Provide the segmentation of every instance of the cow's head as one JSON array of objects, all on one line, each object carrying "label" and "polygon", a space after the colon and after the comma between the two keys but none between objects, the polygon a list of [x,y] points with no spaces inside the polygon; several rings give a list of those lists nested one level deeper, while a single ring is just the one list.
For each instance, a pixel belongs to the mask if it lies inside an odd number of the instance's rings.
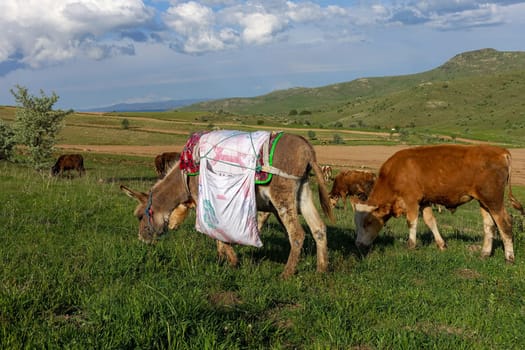
[{"label": "cow's head", "polygon": [[352,202],[354,210],[354,220],[357,233],[356,242],[356,246],[361,249],[367,249],[370,247],[384,225],[384,218],[378,207],[365,204]]},{"label": "cow's head", "polygon": [[340,197],[339,195],[330,195],[329,197],[330,205],[332,209],[335,208]]},{"label": "cow's head", "polygon": [[57,176],[60,170],[59,166],[56,163],[55,165],[51,167],[50,172],[51,176]]},{"label": "cow's head", "polygon": [[125,194],[137,200],[138,204],[134,212],[139,221],[139,228],[138,239],[146,243],[153,243],[155,240],[166,232],[168,227],[175,230],[184,220],[188,214],[188,209],[194,206],[193,201],[177,203],[166,203],[166,197],[154,195],[152,191],[146,193],[133,190],[121,184],[120,188]]}]

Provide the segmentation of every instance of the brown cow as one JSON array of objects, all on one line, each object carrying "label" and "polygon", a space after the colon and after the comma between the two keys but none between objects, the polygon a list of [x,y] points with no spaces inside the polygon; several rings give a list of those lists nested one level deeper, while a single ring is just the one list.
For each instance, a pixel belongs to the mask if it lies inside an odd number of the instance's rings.
[{"label": "brown cow", "polygon": [[154,161],[155,163],[155,169],[157,174],[160,179],[164,177],[170,168],[179,160],[180,156],[180,152],[165,152],[156,156]]},{"label": "brown cow", "polygon": [[81,177],[85,171],[82,155],[78,154],[66,154],[59,157],[54,165],[51,169],[51,176],[63,175],[64,171],[77,170]]},{"label": "brown cow", "polygon": [[362,201],[366,200],[376,180],[376,176],[374,173],[366,171],[348,170],[340,173],[335,177],[331,192],[330,193],[330,202],[332,207],[335,207],[339,199],[342,200],[344,209],[346,209],[346,202],[347,196],[356,196]]},{"label": "brown cow", "polygon": [[504,206],[505,185],[509,187],[508,198],[513,207],[525,215],[524,209],[512,194],[510,178],[511,170],[511,156],[507,149],[488,145],[467,146],[457,145],[438,145],[411,148],[400,151],[391,156],[381,167],[378,178],[366,204],[356,204],[355,220],[357,233],[356,243],[357,247],[369,247],[389,218],[405,215],[409,228],[408,247],[412,248],[416,246],[416,230],[419,210],[423,211],[423,220],[433,233],[438,249],[445,250],[446,244],[438,230],[435,218],[432,212],[431,204],[439,204],[453,211],[459,206],[474,199],[479,202],[484,225],[484,238],[481,256],[486,257],[491,255],[494,235],[497,226],[502,240],[507,262],[514,262],[513,240],[511,219]]}]

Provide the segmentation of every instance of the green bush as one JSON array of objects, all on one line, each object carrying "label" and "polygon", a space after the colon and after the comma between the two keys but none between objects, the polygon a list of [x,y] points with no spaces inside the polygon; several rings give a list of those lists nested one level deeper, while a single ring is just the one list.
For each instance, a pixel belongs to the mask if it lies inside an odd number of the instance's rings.
[{"label": "green bush", "polygon": [[14,129],[16,142],[26,146],[29,152],[29,163],[36,169],[40,169],[47,166],[47,163],[51,157],[56,136],[60,130],[63,118],[74,111],[71,110],[67,111],[57,110],[53,110],[53,105],[58,101],[59,97],[53,92],[51,96],[46,96],[42,89],[40,92],[40,97],[30,95],[27,88],[17,85],[15,88],[10,90],[16,101],[19,107],[18,108],[15,117]]},{"label": "green bush", "polygon": [[13,149],[15,145],[14,136],[14,132],[10,125],[0,120],[0,160],[5,159],[10,159],[12,155]]}]

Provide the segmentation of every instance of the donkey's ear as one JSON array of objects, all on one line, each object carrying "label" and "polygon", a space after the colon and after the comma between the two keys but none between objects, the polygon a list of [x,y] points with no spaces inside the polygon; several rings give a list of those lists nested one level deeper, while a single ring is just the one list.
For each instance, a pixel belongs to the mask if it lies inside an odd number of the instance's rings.
[{"label": "donkey's ear", "polygon": [[143,192],[135,191],[123,185],[121,185],[120,188],[124,193],[130,197],[135,199],[139,202],[142,203],[146,203],[148,199],[148,194],[147,194]]}]

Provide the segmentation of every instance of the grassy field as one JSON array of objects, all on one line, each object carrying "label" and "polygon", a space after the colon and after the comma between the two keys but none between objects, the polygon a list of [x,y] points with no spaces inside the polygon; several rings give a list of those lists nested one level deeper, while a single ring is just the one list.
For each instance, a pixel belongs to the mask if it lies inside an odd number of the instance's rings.
[{"label": "grassy field", "polygon": [[[494,257],[484,260],[479,258],[482,224],[477,205],[473,203],[462,207],[453,215],[446,211],[436,216],[449,247],[444,253],[437,250],[427,229],[420,224],[419,247],[412,251],[406,249],[407,230],[403,219],[389,221],[369,256],[363,257],[355,250],[353,220],[351,210],[336,209],[337,223],[329,226],[330,271],[324,275],[315,272],[315,243],[308,234],[297,274],[287,281],[279,278],[288,254],[288,242],[281,228],[272,217],[262,233],[263,248],[239,247],[240,267],[233,269],[217,261],[214,242],[194,229],[193,214],[178,231],[170,232],[154,246],[147,246],[137,240],[137,221],[131,214],[136,203],[119,191],[120,183],[145,191],[156,181],[149,158],[89,154],[86,158],[87,176],[53,179],[12,163],[0,162],[1,244],[0,285],[0,349],[64,348],[143,349],[327,349],[517,349],[525,347],[525,292],[524,219],[516,216],[514,221],[516,263],[512,266],[505,264],[500,242],[496,241]],[[524,203],[525,188],[515,187],[515,195]]]},{"label": "grassy field", "polygon": [[[417,250],[406,249],[408,230],[403,219],[391,219],[382,231],[370,254],[363,256],[354,248],[355,231],[352,210],[336,209],[337,223],[328,225],[330,268],[327,274],[316,274],[315,242],[308,234],[297,274],[285,281],[279,277],[288,256],[289,242],[280,226],[273,217],[262,231],[263,248],[237,247],[241,265],[235,270],[217,260],[215,242],[194,230],[195,217],[192,213],[179,230],[170,232],[151,247],[137,240],[138,223],[132,214],[136,203],[119,190],[120,183],[146,192],[156,180],[151,157],[85,153],[86,177],[52,178],[16,163],[0,161],[0,240],[0,349],[389,349],[522,349],[525,345],[525,219],[513,210],[516,264],[506,265],[500,240],[496,240],[493,258],[479,259],[483,226],[477,203],[468,203],[454,213],[435,213],[441,230],[449,248],[439,253],[427,228],[420,221]],[[336,135],[346,144],[425,144],[442,142],[444,135],[454,139],[464,137],[516,147],[525,146],[525,129],[523,105],[525,55],[486,50],[458,57],[435,70],[410,76],[362,79],[315,89],[292,89],[250,99],[211,102],[209,112],[187,110],[146,113],[73,114],[67,117],[57,140],[59,144],[92,145],[181,145],[192,131],[217,128],[249,130],[262,129],[285,130],[305,136],[314,144],[331,143]],[[16,109],[0,105],[0,119],[12,123]],[[513,186],[514,195],[525,204],[525,187]],[[297,108],[296,116],[288,113]]]}]

